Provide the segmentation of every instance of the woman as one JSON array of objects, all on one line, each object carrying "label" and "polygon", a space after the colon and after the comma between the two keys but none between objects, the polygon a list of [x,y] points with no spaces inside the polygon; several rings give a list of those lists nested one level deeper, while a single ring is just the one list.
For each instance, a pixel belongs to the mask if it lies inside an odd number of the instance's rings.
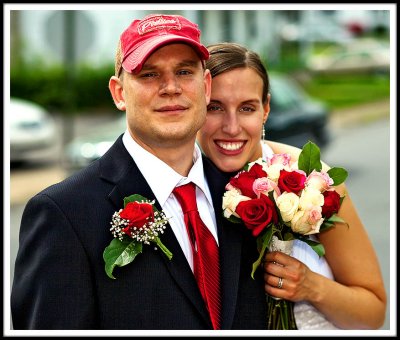
[{"label": "woman", "polygon": [[[335,188],[341,196],[346,195],[338,214],[348,223],[349,227],[337,226],[316,235],[325,248],[327,254],[321,258],[304,242],[295,240],[292,256],[277,252],[268,253],[265,258],[265,289],[268,294],[295,302],[294,310],[298,329],[379,329],[385,320],[386,295],[378,262],[372,245],[344,184]],[[205,124],[198,134],[197,140],[203,151],[221,170],[228,172],[237,172],[248,162],[261,157],[265,158],[275,153],[287,153],[291,155],[292,161],[296,161],[301,150],[285,144],[260,140],[270,109],[270,87],[268,74],[258,55],[242,46],[232,43],[222,43],[209,46],[210,58],[206,63],[212,74],[212,93]],[[283,285],[281,289],[277,288],[279,277],[283,277]],[[274,261],[284,266],[276,266]]]}]

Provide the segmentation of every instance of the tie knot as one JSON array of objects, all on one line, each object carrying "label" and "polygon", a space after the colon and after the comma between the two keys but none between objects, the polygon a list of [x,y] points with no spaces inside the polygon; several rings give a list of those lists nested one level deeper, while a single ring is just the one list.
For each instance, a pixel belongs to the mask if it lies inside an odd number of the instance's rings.
[{"label": "tie knot", "polygon": [[195,184],[191,181],[190,183],[177,187],[173,190],[173,192],[180,204],[182,208],[184,214],[190,211],[197,210],[196,196],[195,192],[196,188]]}]

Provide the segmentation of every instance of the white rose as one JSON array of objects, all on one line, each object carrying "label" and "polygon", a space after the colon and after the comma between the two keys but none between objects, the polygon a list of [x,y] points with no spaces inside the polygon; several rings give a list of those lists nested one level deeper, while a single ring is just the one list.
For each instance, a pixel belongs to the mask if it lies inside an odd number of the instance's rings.
[{"label": "white rose", "polygon": [[281,164],[275,164],[268,166],[265,170],[269,176],[267,177],[277,183],[280,175],[280,171],[285,168],[285,166]]},{"label": "white rose", "polygon": [[250,200],[250,198],[246,196],[241,195],[239,191],[235,189],[231,189],[233,190],[229,190],[224,193],[222,205],[225,217],[228,218],[233,214],[234,216],[239,217],[235,212],[237,206],[241,201]]},{"label": "white rose", "polygon": [[284,222],[288,222],[292,220],[293,217],[297,211],[299,206],[299,198],[295,193],[289,192],[284,192],[283,194],[278,197],[277,196],[276,202]]},{"label": "white rose", "polygon": [[318,190],[314,188],[310,187],[306,187],[302,192],[300,196],[299,208],[302,210],[310,209],[309,208],[314,206],[318,206],[322,207],[324,203],[324,197],[322,193]]},{"label": "white rose", "polygon": [[319,233],[320,227],[323,221],[321,213],[322,209],[321,207],[315,207],[305,210],[300,210],[296,212],[291,222],[291,228],[294,232],[305,235],[309,235]]}]

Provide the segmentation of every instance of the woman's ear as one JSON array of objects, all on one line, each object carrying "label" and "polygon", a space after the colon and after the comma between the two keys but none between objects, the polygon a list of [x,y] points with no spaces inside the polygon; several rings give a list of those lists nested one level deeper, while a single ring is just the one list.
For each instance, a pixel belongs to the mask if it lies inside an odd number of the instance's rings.
[{"label": "woman's ear", "polygon": [[109,81],[109,89],[115,104],[118,109],[122,111],[125,111],[126,109],[123,92],[123,87],[121,79],[115,76],[112,76]]},{"label": "woman's ear", "polygon": [[269,93],[265,102],[263,105],[263,112],[264,110],[263,117],[263,122],[265,123],[268,118],[270,110],[270,102],[271,96]]}]

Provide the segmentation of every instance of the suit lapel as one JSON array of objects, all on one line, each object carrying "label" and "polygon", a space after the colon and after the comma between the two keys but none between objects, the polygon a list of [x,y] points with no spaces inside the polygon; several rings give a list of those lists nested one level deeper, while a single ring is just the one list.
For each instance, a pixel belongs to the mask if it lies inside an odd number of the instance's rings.
[{"label": "suit lapel", "polygon": [[[100,177],[104,180],[109,182],[115,184],[108,196],[117,210],[123,208],[123,198],[135,194],[139,194],[150,200],[156,200],[155,205],[159,211],[161,208],[159,203],[147,182],[135,163],[124,146],[121,135],[116,142],[100,161]],[[180,288],[187,296],[194,306],[206,321],[211,325],[210,318],[197,286],[194,276],[171,227],[168,225],[162,237],[163,244],[172,252],[173,256],[171,261],[160,251],[160,256],[162,256],[165,264],[174,280]]]},{"label": "suit lapel", "polygon": [[235,312],[237,300],[240,269],[242,241],[241,234],[237,231],[238,226],[230,222],[223,217],[222,206],[222,200],[226,185],[231,177],[230,174],[220,172],[205,156],[203,159],[204,169],[210,189],[213,201],[214,208],[216,215],[220,252],[221,279],[222,297],[222,329],[231,329]]}]

